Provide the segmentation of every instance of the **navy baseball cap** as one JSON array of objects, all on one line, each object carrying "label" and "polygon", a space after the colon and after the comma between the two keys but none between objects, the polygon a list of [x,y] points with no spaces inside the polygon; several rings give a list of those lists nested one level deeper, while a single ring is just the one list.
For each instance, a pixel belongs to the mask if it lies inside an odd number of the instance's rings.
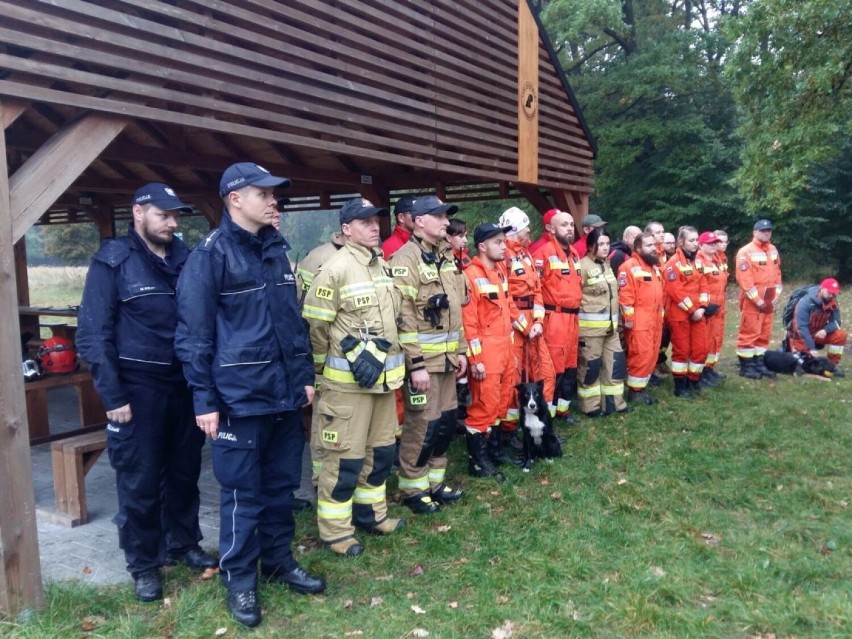
[{"label": "navy baseball cap", "polygon": [[402,213],[411,212],[415,201],[416,200],[415,196],[409,195],[403,195],[398,199],[396,203],[393,211],[395,215]]},{"label": "navy baseball cap", "polygon": [[192,211],[192,207],[179,199],[173,190],[166,184],[157,182],[153,182],[140,187],[133,195],[132,205],[141,205],[150,204],[155,206],[164,211],[173,211],[178,210],[189,213]]},{"label": "navy baseball cap", "polygon": [[279,186],[285,188],[291,185],[289,178],[273,176],[268,170],[257,164],[250,162],[243,162],[231,165],[223,173],[220,183],[220,196],[224,197],[231,192],[250,185],[266,188]]},{"label": "navy baseball cap", "polygon": [[765,219],[760,219],[755,223],[754,228],[755,231],[773,230],[773,225],[769,220]]},{"label": "navy baseball cap", "polygon": [[390,213],[388,209],[374,206],[372,202],[364,198],[357,197],[347,201],[341,208],[339,214],[339,218],[340,224],[348,223],[356,219],[366,219],[375,216],[386,216]]},{"label": "navy baseball cap", "polygon": [[441,214],[454,215],[458,210],[458,206],[450,204],[445,204],[441,199],[434,195],[425,195],[417,198],[414,202],[411,210],[412,218],[422,215],[429,214],[437,215]]},{"label": "navy baseball cap", "polygon": [[512,230],[514,227],[510,225],[501,227],[493,223],[482,223],[475,228],[473,233],[474,241],[474,245],[478,246],[482,242],[491,238],[499,234],[504,234]]}]

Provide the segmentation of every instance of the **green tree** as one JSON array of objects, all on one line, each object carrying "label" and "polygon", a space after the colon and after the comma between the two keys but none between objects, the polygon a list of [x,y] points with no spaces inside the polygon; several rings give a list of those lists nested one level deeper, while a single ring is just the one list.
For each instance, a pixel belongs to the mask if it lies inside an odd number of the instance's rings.
[{"label": "green tree", "polygon": [[839,156],[848,145],[852,115],[852,92],[849,85],[852,68],[852,11],[848,0],[754,0],[741,18],[729,21],[726,32],[737,43],[726,66],[726,74],[742,113],[739,133],[743,140],[742,163],[735,175],[735,183],[745,196],[748,209],[754,212],[786,213],[806,202],[814,170]]},{"label": "green tree", "polygon": [[75,266],[88,265],[92,257],[100,245],[100,238],[97,226],[91,223],[67,224],[47,225],[36,227],[41,240],[41,252],[44,257],[53,260],[62,265]]},{"label": "green tree", "polygon": [[722,20],[741,11],[741,2],[722,1],[551,0],[542,4],[542,16],[599,146],[595,195],[589,206],[617,227],[658,219],[671,228],[690,221],[703,227],[729,226],[739,215],[740,203],[728,180],[737,165],[737,145],[734,137],[735,113],[732,100],[721,79],[721,64],[729,46],[718,26]]}]

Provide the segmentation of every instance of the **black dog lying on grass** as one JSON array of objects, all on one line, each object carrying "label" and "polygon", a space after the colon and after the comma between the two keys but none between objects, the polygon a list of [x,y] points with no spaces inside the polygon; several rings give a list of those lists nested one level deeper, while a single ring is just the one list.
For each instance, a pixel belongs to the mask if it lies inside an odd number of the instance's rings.
[{"label": "black dog lying on grass", "polygon": [[536,382],[518,384],[516,388],[520,414],[520,423],[523,434],[523,451],[522,466],[523,472],[529,472],[534,459],[551,459],[562,456],[561,446],[553,430],[552,421],[548,406],[543,394],[543,380]]},{"label": "black dog lying on grass", "polygon": [[815,357],[807,352],[766,351],[764,355],[764,362],[767,368],[776,373],[798,375],[808,374],[826,378],[845,376],[832,362],[825,357]]}]

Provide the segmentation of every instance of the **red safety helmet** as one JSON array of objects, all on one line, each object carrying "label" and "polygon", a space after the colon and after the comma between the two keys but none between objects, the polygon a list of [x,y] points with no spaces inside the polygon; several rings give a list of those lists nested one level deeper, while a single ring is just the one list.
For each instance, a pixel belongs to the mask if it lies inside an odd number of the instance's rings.
[{"label": "red safety helmet", "polygon": [[75,371],[79,366],[76,351],[71,341],[62,337],[52,337],[43,341],[41,346],[38,351],[37,356],[45,372],[50,373],[66,373]]}]

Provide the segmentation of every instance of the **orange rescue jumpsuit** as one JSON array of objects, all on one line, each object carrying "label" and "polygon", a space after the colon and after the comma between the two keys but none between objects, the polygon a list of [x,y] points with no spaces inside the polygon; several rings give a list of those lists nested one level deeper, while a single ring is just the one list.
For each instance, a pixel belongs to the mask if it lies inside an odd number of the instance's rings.
[{"label": "orange rescue jumpsuit", "polygon": [[627,387],[634,392],[642,392],[646,387],[657,362],[659,346],[661,338],[664,318],[664,288],[660,268],[656,265],[650,265],[640,256],[635,254],[621,265],[618,275],[619,297],[627,355]]},{"label": "orange rescue jumpsuit", "polygon": [[[780,258],[776,247],[770,243],[762,243],[754,240],[738,251],[736,258],[736,280],[741,290],[740,301],[741,316],[737,342],[737,356],[746,360],[763,356],[769,345],[771,338],[773,317],[782,289]],[[765,312],[760,312],[756,304],[759,298],[768,303]]]},{"label": "orange rescue jumpsuit", "polygon": [[680,247],[664,266],[664,281],[667,298],[666,319],[671,331],[672,355],[671,373],[675,379],[687,377],[690,381],[698,382],[707,356],[706,323],[704,318],[694,321],[690,318],[697,309],[708,306],[709,296],[703,276],[696,262],[697,256],[688,257]]},{"label": "orange rescue jumpsuit", "polygon": [[705,287],[709,295],[709,307],[716,306],[715,312],[709,316],[705,313],[707,342],[707,356],[704,368],[712,370],[720,358],[724,334],[725,314],[725,295],[728,277],[728,270],[724,253],[716,252],[712,263],[708,263],[702,254],[696,260],[696,264],[703,274],[705,281]]},{"label": "orange rescue jumpsuit", "polygon": [[468,344],[468,365],[471,369],[477,362],[485,365],[485,378],[477,381],[472,374],[468,375],[472,399],[467,411],[465,426],[470,433],[488,433],[492,427],[498,425],[507,412],[512,400],[517,377],[512,344],[514,329],[511,318],[519,314],[509,295],[508,280],[504,263],[498,263],[494,269],[488,268],[477,255],[464,272],[468,283],[469,299],[462,309],[464,331]]},{"label": "orange rescue jumpsuit", "polygon": [[[543,393],[553,416],[555,412],[554,396],[555,392],[555,374],[553,364],[543,335],[533,340],[528,338],[529,332],[535,322],[543,324],[545,312],[539,275],[534,266],[532,257],[528,250],[515,240],[506,237],[506,265],[508,270],[509,292],[519,311],[525,315],[526,325],[514,335],[514,349],[515,363],[523,381],[544,381]],[[515,430],[519,416],[516,397],[514,398],[508,412],[507,419],[503,424],[503,430]],[[513,318],[514,324],[521,326],[518,318]]]},{"label": "orange rescue jumpsuit", "polygon": [[552,234],[546,233],[547,241],[533,253],[534,264],[541,278],[543,299],[545,311],[544,335],[551,357],[557,379],[556,386],[557,415],[566,415],[571,400],[577,395],[577,372],[579,345],[579,309],[582,299],[582,282],[579,256],[572,247],[566,251]]}]

